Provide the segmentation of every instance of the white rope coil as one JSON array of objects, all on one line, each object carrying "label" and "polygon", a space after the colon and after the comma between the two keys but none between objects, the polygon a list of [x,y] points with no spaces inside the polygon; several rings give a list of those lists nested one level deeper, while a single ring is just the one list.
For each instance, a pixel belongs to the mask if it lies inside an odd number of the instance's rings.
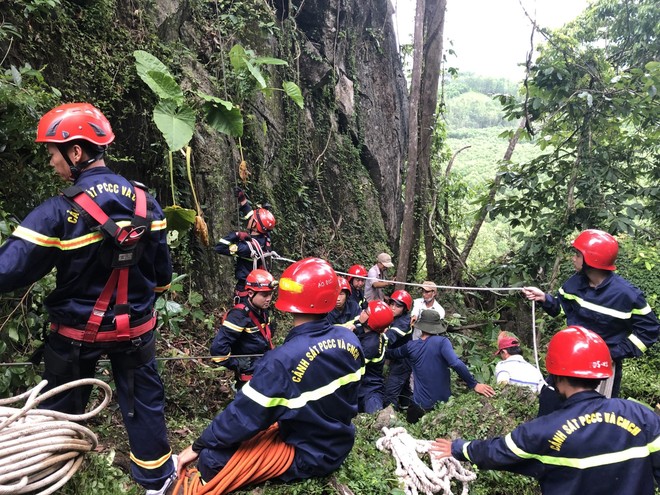
[{"label": "white rope coil", "polygon": [[430,454],[431,468],[421,460],[418,454],[428,453],[433,441],[414,439],[404,427],[391,428],[383,427],[384,436],[378,439],[376,443],[377,448],[382,451],[390,451],[395,459],[397,467],[395,472],[404,488],[406,495],[417,495],[421,493],[428,495],[440,493],[447,495],[453,495],[450,482],[454,479],[462,483],[462,495],[468,495],[468,484],[476,479],[476,474],[462,466],[459,461],[451,457],[441,459]]},{"label": "white rope coil", "polygon": [[[0,400],[0,494],[15,494],[34,493],[38,495],[47,495],[53,493],[67,482],[75,473],[81,465],[85,453],[95,449],[98,443],[97,437],[91,430],[74,422],[88,419],[99,413],[109,402],[112,395],[111,389],[105,382],[95,379],[81,379],[55,388],[41,395],[41,390],[47,385],[47,381],[42,381],[35,387],[20,395]],[[62,413],[45,409],[34,409],[42,402],[57,394],[78,386],[97,386],[103,390],[104,397],[101,403],[91,411],[78,415]],[[20,408],[5,406],[24,400],[25,404]]]}]

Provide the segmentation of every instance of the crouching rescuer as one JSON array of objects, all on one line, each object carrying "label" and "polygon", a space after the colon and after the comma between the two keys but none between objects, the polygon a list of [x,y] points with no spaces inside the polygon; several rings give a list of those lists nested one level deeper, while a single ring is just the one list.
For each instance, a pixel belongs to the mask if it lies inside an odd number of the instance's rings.
[{"label": "crouching rescuer", "polygon": [[[129,439],[132,477],[152,495],[163,494],[174,479],[175,469],[167,436],[164,414],[164,389],[156,368],[154,327],[156,323],[154,305],[157,295],[169,287],[172,271],[166,239],[166,222],[160,206],[141,184],[130,182],[106,167],[103,155],[115,136],[107,119],[98,109],[88,103],[73,103],[59,106],[46,113],[39,122],[36,141],[47,145],[52,168],[63,180],[74,184],[60,195],[49,199],[32,211],[0,248],[0,291],[5,292],[31,285],[56,268],[56,285],[45,301],[51,324],[43,352],[48,389],[82,378],[94,377],[97,360],[106,354],[111,362],[117,397]],[[75,414],[83,412],[91,394],[91,387],[77,387],[44,401],[40,407]]]},{"label": "crouching rescuer", "polygon": [[214,362],[234,371],[237,389],[241,388],[246,382],[250,380],[260,356],[274,347],[272,340],[272,325],[268,312],[277,283],[269,272],[259,269],[255,269],[247,276],[245,284],[247,295],[245,303],[238,303],[228,312],[211,345],[210,350]]},{"label": "crouching rescuer", "polygon": [[[186,465],[196,460],[201,478],[208,483],[204,487],[205,493],[226,493],[242,486],[274,478],[284,481],[327,475],[338,468],[350,452],[354,442],[355,430],[351,421],[357,415],[358,385],[364,369],[365,359],[357,337],[343,327],[330,325],[325,317],[335,306],[340,289],[336,273],[326,261],[316,258],[308,258],[290,265],[280,277],[276,309],[293,314],[293,326],[282,345],[266,353],[256,366],[252,378],[238,391],[234,400],[218,415],[193,444],[179,455],[179,474],[184,475]],[[194,470],[187,470],[193,486],[200,478]]]}]

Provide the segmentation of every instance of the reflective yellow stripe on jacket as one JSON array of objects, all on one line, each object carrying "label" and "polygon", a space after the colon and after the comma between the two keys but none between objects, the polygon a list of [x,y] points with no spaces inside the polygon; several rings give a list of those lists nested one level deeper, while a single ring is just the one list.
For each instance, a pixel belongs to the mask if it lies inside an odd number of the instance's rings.
[{"label": "reflective yellow stripe on jacket", "polygon": [[[102,232],[92,232],[79,237],[64,240],[57,237],[50,237],[19,225],[13,232],[14,236],[36,245],[43,247],[59,249],[65,251],[73,250],[85,247],[98,242],[102,241],[104,236]],[[151,231],[165,230],[167,226],[166,219],[153,221],[151,224]],[[116,225],[123,227],[130,225],[131,221],[119,221]]]},{"label": "reflective yellow stripe on jacket", "polygon": [[350,383],[359,381],[364,374],[365,368],[363,368],[339,378],[319,388],[302,393],[300,396],[291,398],[279,397],[269,397],[257,391],[251,386],[251,382],[247,382],[241,390],[248,397],[263,407],[272,407],[283,406],[292,409],[297,409],[303,407],[309,402],[319,400],[332,394],[341,387]]},{"label": "reflective yellow stripe on jacket", "polygon": [[505,438],[505,441],[510,450],[519,457],[525,459],[534,459],[544,464],[562,466],[578,469],[585,469],[628,461],[634,459],[644,458],[649,456],[651,452],[660,449],[660,437],[648,445],[629,448],[621,451],[581,458],[575,458],[547,456],[525,452],[516,445],[509,433]]}]

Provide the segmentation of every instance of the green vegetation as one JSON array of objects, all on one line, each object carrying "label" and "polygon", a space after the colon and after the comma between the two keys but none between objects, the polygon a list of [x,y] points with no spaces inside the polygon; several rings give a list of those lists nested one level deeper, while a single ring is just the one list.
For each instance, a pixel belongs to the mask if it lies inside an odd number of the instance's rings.
[{"label": "green vegetation", "polygon": [[[202,36],[198,54],[177,41],[156,38],[148,0],[124,1],[6,0],[0,4],[0,169],[0,243],[33,207],[62,188],[53,179],[43,148],[34,145],[34,124],[45,111],[61,101],[92,100],[113,115],[118,138],[112,157],[120,172],[130,169],[131,177],[147,177],[161,199],[194,206],[187,182],[191,162],[168,169],[163,156],[194,139],[202,143],[209,128],[221,131],[224,147],[213,150],[199,180],[210,189],[230,189],[236,149],[244,152],[254,174],[247,187],[251,200],[273,202],[282,221],[277,230],[278,251],[293,258],[313,254],[339,263],[349,259],[365,263],[387,245],[383,225],[374,219],[380,194],[361,162],[362,137],[337,132],[334,70],[324,83],[304,94],[312,106],[301,112],[302,95],[285,80],[299,81],[301,50],[320,65],[326,62],[297,32],[293,21],[275,22],[267,2],[223,0],[185,4]],[[650,0],[631,1],[627,13],[615,1],[605,0],[572,25],[556,33],[531,71],[528,92],[520,94],[518,83],[466,74],[445,83],[446,124],[436,129],[433,193],[448,206],[439,216],[448,220],[459,246],[464,244],[479,212],[485,207],[489,214],[468,257],[465,283],[496,287],[533,282],[550,291],[573,270],[564,258],[568,240],[579,229],[596,226],[617,233],[620,241],[619,273],[643,289],[657,313],[660,282],[657,96],[660,73],[658,38],[644,37],[659,25],[658,10]],[[222,310],[205,301],[190,270],[199,260],[199,245],[185,236],[174,254],[177,271],[170,294],[159,299],[159,357],[204,356]],[[219,409],[232,399],[228,375],[202,360],[160,362],[167,389],[169,429],[175,452],[189,444]],[[468,438],[501,434],[535,414],[534,397],[507,387],[490,402],[454,383],[455,397],[409,430],[417,439],[460,435]],[[338,482],[361,494],[400,494],[391,457],[374,448],[383,422],[362,414],[355,421],[358,437],[347,462],[331,477],[284,485],[275,483],[237,493],[332,494]],[[127,475],[126,438],[115,403],[91,424],[101,437],[102,452],[89,455],[84,468],[62,492],[66,495],[95,492],[106,494],[142,494]],[[0,298],[0,361],[24,362],[41,343],[46,321],[42,303],[54,284],[54,273],[27,289]],[[531,326],[528,307],[516,294],[508,297],[443,293],[443,302],[457,314],[454,324],[482,323],[501,318]],[[622,395],[653,405],[660,402],[660,347],[656,345],[641,359],[625,361]],[[476,331],[452,334],[454,346],[479,380],[492,381],[492,343],[499,328],[488,322]],[[482,472],[469,493],[538,494],[537,484],[530,479],[504,473]],[[7,396],[38,382],[41,368],[28,365],[0,368],[0,396]],[[516,119],[528,112],[532,118],[509,163],[502,162]],[[543,345],[563,321],[537,314]],[[259,106],[252,101],[281,88],[291,97]],[[355,54],[361,47],[356,33],[340,31]],[[235,205],[198,205],[225,215]],[[190,25],[165,25],[158,29],[189,33]],[[210,169],[230,169],[209,185]],[[450,156],[469,145],[456,156],[449,176],[444,176]],[[348,58],[348,75],[356,74],[354,53]],[[280,328],[286,329],[290,318],[276,313]],[[190,117],[189,108],[205,116],[203,124]],[[426,269],[422,256],[416,265],[421,280]],[[271,150],[261,145],[268,138],[278,142]],[[368,35],[378,43],[381,31],[369,30]],[[492,203],[487,193],[500,180]],[[406,425],[397,415],[389,425]],[[368,118],[357,107],[355,120]],[[286,126],[273,125],[277,113]],[[597,37],[610,31],[608,44]],[[271,52],[281,58],[256,56]]]}]

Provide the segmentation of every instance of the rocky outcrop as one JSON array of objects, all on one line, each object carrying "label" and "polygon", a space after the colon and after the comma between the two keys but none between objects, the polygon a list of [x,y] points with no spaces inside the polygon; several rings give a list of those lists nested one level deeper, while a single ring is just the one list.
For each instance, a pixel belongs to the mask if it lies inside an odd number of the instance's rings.
[{"label": "rocky outcrop", "polygon": [[[406,87],[391,21],[391,8],[388,0],[307,0],[290,3],[290,11],[283,12],[280,5],[272,4],[271,20],[277,22],[279,33],[261,38],[252,31],[248,38],[234,40],[262,55],[275,56],[289,61],[288,71],[270,71],[271,85],[275,87],[284,79],[295,80],[303,92],[306,108],[298,109],[279,91],[268,97],[256,91],[244,108],[252,116],[241,144],[252,175],[246,185],[236,178],[236,168],[241,159],[236,142],[203,129],[196,136],[195,147],[197,187],[214,240],[240,227],[232,194],[235,184],[245,186],[253,200],[272,203],[278,220],[274,241],[277,252],[292,259],[310,255],[326,257],[342,270],[354,262],[372,264],[376,249],[396,250],[402,214],[401,187],[405,159],[407,106]],[[165,40],[173,37],[170,26],[174,26],[186,45],[198,47],[201,61],[217,59],[221,50],[228,51],[231,43],[226,40],[205,41],[192,17],[181,21],[184,7],[172,13],[170,0],[161,0],[160,34]],[[208,250],[200,250],[194,258],[199,288],[209,295],[218,287],[230,288],[233,284],[231,260],[216,256]],[[204,72],[211,71],[196,62],[188,70],[203,88]]]},{"label": "rocky outcrop", "polygon": [[[163,206],[195,207],[182,155],[175,153],[173,194],[164,140],[153,123],[152,112],[158,99],[137,76],[132,53],[137,49],[149,51],[163,61],[184,91],[187,104],[199,107],[196,90],[232,101],[241,108],[246,127],[240,141],[210,129],[198,116],[193,142],[193,180],[213,244],[231,231],[241,229],[233,187],[241,185],[255,203],[271,202],[278,224],[273,236],[276,252],[292,260],[311,255],[327,258],[341,271],[355,262],[370,265],[380,250],[396,251],[402,214],[401,186],[406,146],[406,88],[392,27],[390,0],[245,0],[241,1],[135,0],[69,0],[51,8],[45,5],[28,15],[13,2],[0,2],[0,50],[6,67],[39,68],[44,80],[25,78],[42,98],[39,102],[19,101],[27,124],[11,129],[12,157],[28,157],[34,155],[33,141],[24,139],[32,116],[60,101],[89,101],[101,107],[113,124],[117,138],[111,149],[111,167],[128,177],[148,184]],[[200,244],[192,235],[173,251],[176,272],[189,274],[194,287],[212,301],[227,301],[233,285],[233,261]],[[235,71],[229,60],[229,50],[237,43],[259,56],[278,57],[289,65],[259,65],[272,89],[264,92]],[[281,91],[283,81],[294,81],[301,89],[305,101],[302,110]],[[238,165],[245,159],[250,175],[245,182],[239,177]],[[20,203],[21,191],[6,199],[9,204]],[[287,265],[275,265],[276,274]],[[48,192],[31,184],[39,194]]]}]

